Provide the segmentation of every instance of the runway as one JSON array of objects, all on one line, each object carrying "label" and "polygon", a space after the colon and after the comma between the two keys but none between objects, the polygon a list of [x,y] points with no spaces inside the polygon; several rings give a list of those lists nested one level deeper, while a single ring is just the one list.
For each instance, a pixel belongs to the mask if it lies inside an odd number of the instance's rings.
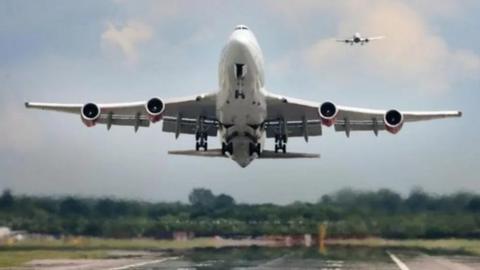
[{"label": "runway", "polygon": [[177,258],[156,263],[142,267],[128,268],[130,269],[147,270],[176,269],[180,270],[209,269],[250,269],[254,270],[271,269],[309,269],[340,270],[344,269],[373,270],[377,269],[388,270],[467,270],[480,269],[480,257],[457,254],[429,254],[423,251],[399,250],[363,249],[359,248],[330,250],[323,254],[313,249],[281,249],[247,248],[234,249],[200,250],[188,252]]},{"label": "runway", "polygon": [[156,252],[145,253],[144,257],[133,258],[96,260],[37,260],[15,270],[44,270],[42,269],[57,270],[162,270],[170,269],[181,270],[248,269],[252,270],[275,269],[285,270],[289,269],[352,270],[450,270],[469,270],[480,269],[480,257],[464,254],[443,253],[427,251],[399,249],[390,250],[353,247],[349,248],[341,247],[331,248],[321,251],[315,248],[277,248],[255,247],[245,247],[241,248],[220,248],[198,249],[185,251],[156,253]]}]

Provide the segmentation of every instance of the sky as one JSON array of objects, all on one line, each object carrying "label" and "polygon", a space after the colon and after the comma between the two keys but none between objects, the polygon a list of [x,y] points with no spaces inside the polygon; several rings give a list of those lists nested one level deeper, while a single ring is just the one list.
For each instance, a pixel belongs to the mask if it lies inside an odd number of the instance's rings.
[{"label": "sky", "polygon": [[[480,2],[473,0],[419,0],[415,1],[367,0],[323,1],[311,0],[289,1],[274,0],[254,1],[115,0],[55,1],[0,0],[0,190],[8,188],[19,194],[103,196],[159,201],[186,201],[189,192],[196,187],[210,188],[214,193],[227,193],[240,202],[256,203],[270,202],[284,204],[296,201],[317,201],[322,195],[346,187],[364,190],[388,188],[406,195],[416,187],[439,194],[461,191],[480,192],[479,106],[480,102],[480,19]],[[160,123],[135,133],[131,127],[114,127],[109,131],[102,125],[86,129],[79,116],[24,109],[24,101],[83,103],[125,102],[143,100],[156,96],[166,98],[186,96],[218,90],[218,63],[221,49],[236,24],[245,24],[255,33],[265,56],[266,88],[273,93],[321,102],[329,100],[341,105],[381,109],[418,110],[462,110],[463,118],[406,124],[398,135],[382,133],[376,138],[372,132],[352,133],[350,139],[328,128],[321,137],[311,138],[307,145],[302,138],[289,140],[288,148],[293,151],[320,153],[321,159],[293,160],[255,160],[246,169],[227,159],[208,159],[167,155],[168,150],[194,148],[194,137],[185,135],[175,141],[174,135],[162,133]],[[361,47],[336,43],[333,39],[349,37],[356,32],[366,35],[385,35],[386,39]],[[211,138],[210,147],[220,146],[217,138]],[[273,148],[273,142],[267,141],[267,148]]]}]

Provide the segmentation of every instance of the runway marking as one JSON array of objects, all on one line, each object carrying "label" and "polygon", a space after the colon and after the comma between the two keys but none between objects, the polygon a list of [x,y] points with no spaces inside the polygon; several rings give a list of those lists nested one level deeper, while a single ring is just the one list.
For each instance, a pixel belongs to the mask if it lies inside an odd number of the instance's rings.
[{"label": "runway marking", "polygon": [[389,255],[393,262],[395,262],[397,266],[398,266],[400,270],[409,270],[409,268],[399,259],[392,253],[388,251],[386,251],[388,255]]},{"label": "runway marking", "polygon": [[170,260],[178,259],[180,257],[169,257],[165,258],[156,260],[147,261],[133,264],[119,267],[112,268],[106,269],[109,270],[124,270],[132,268],[139,267],[151,264],[160,263]]}]

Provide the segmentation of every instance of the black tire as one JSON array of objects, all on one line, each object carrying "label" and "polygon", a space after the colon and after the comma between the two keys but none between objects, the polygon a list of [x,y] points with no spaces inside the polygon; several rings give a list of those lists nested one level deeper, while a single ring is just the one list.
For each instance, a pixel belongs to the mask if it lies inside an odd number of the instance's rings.
[{"label": "black tire", "polygon": [[222,155],[226,155],[226,151],[227,153],[226,149],[227,151],[225,143],[222,142],[222,147],[221,152],[222,150]]},{"label": "black tire", "polygon": [[206,141],[203,146],[204,150],[207,151],[208,149],[208,144]]},{"label": "black tire", "polygon": [[261,150],[261,145],[259,142],[256,146],[256,152],[258,156],[260,156]]},{"label": "black tire", "polygon": [[199,151],[200,149],[200,143],[197,142],[196,145],[196,151]]},{"label": "black tire", "polygon": [[286,153],[286,145],[285,143],[282,147],[282,152],[285,153]]},{"label": "black tire", "polygon": [[233,155],[233,151],[234,153],[233,148],[233,144],[231,143],[230,142],[227,146],[227,151],[231,154],[229,155]]},{"label": "black tire", "polygon": [[276,143],[274,150],[275,148],[275,153],[278,153],[279,147]]}]

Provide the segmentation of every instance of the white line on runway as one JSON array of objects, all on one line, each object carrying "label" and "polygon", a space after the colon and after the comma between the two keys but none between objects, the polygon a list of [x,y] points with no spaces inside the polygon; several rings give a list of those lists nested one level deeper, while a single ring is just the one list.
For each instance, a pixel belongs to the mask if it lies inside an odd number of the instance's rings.
[{"label": "white line on runway", "polygon": [[169,257],[165,258],[156,260],[147,261],[124,266],[112,268],[107,269],[109,270],[124,270],[132,268],[139,267],[151,264],[160,263],[170,260],[178,259],[178,257]]},{"label": "white line on runway", "polygon": [[386,251],[388,255],[389,255],[393,262],[394,261],[396,263],[399,268],[399,269],[404,270],[409,270],[409,268],[399,259],[392,253],[388,251]]}]

